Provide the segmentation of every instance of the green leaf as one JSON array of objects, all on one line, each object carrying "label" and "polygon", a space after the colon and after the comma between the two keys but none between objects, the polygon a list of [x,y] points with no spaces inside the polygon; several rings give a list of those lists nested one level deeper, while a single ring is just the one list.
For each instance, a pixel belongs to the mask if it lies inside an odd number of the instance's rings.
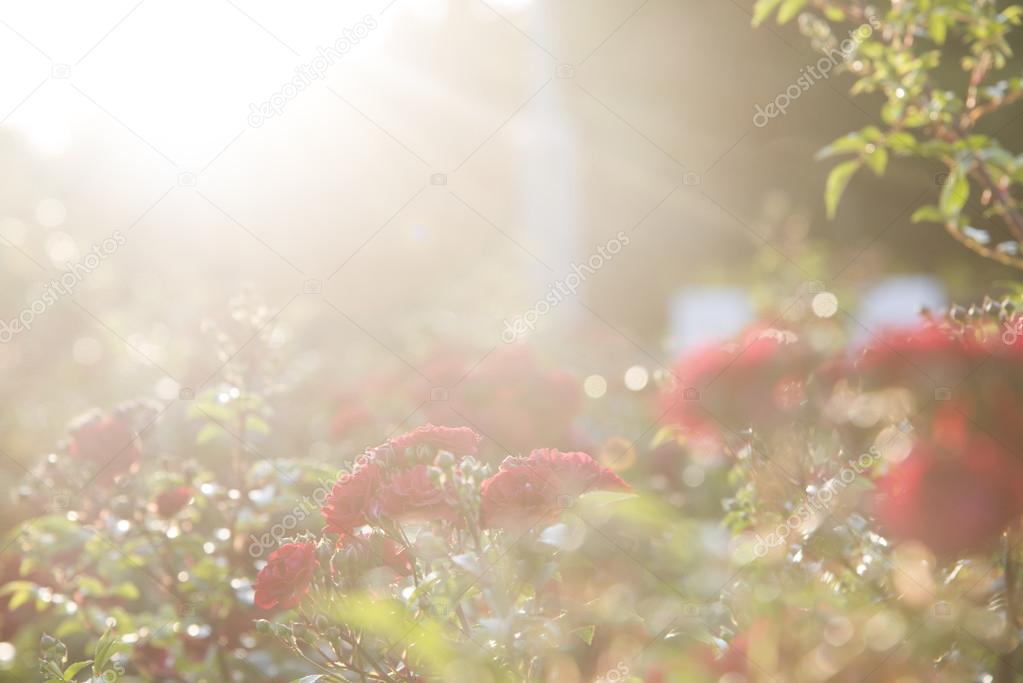
[{"label": "green leaf", "polygon": [[833,22],[840,22],[845,21],[846,17],[845,11],[840,8],[828,4],[823,10],[827,19]]},{"label": "green leaf", "polygon": [[271,430],[270,426],[260,417],[253,415],[249,415],[246,419],[246,429],[262,434],[269,434]]},{"label": "green leaf", "polygon": [[860,153],[867,144],[863,137],[860,133],[853,132],[839,138],[820,150],[814,157],[819,160],[824,159],[843,153]]},{"label": "green leaf", "polygon": [[893,125],[899,122],[903,115],[905,108],[905,100],[893,96],[883,105],[881,113],[882,119],[886,124]]},{"label": "green leaf", "polygon": [[579,638],[588,645],[591,645],[595,634],[595,625],[590,625],[585,627],[579,628],[572,631],[572,634]]},{"label": "green leaf", "polygon": [[102,597],[107,593],[103,582],[95,577],[86,575],[82,575],[78,577],[78,588],[84,596],[93,598]]},{"label": "green leaf", "polygon": [[888,153],[886,148],[877,146],[872,153],[867,154],[864,160],[867,165],[878,177],[884,175],[888,160]]},{"label": "green leaf", "polygon": [[935,12],[931,14],[928,20],[928,28],[929,34],[934,42],[940,45],[945,43],[947,31],[946,18],[942,13]]},{"label": "green leaf", "polygon": [[100,674],[104,672],[107,664],[113,652],[113,648],[118,642],[111,629],[108,629],[98,641],[94,653],[95,666],[94,670]]},{"label": "green leaf", "polygon": [[8,611],[13,611],[25,604],[34,596],[35,592],[34,590],[32,591],[22,591],[14,594],[11,598],[7,606]]},{"label": "green leaf", "polygon": [[392,600],[382,600],[366,595],[353,595],[331,608],[324,610],[325,615],[330,619],[367,632],[392,643],[401,643],[412,665],[426,668],[438,674],[444,671],[455,655],[446,637],[446,632],[441,623],[428,617],[414,619],[402,603]]},{"label": "green leaf", "polygon": [[782,25],[786,23],[796,16],[801,9],[805,6],[807,0],[784,0],[779,10],[777,18],[778,24]]},{"label": "green leaf", "polygon": [[781,0],[757,0],[757,1],[754,7],[752,22],[753,26],[759,26],[781,2]]},{"label": "green leaf", "polygon": [[202,445],[208,443],[223,435],[223,430],[217,423],[208,423],[201,428],[196,437],[196,445]]},{"label": "green leaf", "polygon": [[63,681],[68,682],[73,680],[76,674],[87,667],[92,664],[91,660],[80,662],[78,662],[71,665],[63,672]]},{"label": "green leaf", "polygon": [[961,166],[956,166],[949,175],[946,182],[942,189],[939,201],[939,207],[944,216],[951,218],[955,218],[959,216],[969,197],[970,192],[969,183]]},{"label": "green leaf", "polygon": [[857,160],[850,160],[835,166],[829,174],[826,182],[825,199],[828,219],[834,219],[838,204],[852,177],[860,167],[861,162]]},{"label": "green leaf", "polygon": [[916,223],[925,221],[939,223],[944,223],[944,216],[937,206],[931,205],[926,205],[918,208],[911,216],[911,222]]},{"label": "green leaf", "polygon": [[907,154],[912,152],[916,142],[914,136],[910,133],[902,131],[892,133],[888,138],[888,146],[897,154]]},{"label": "green leaf", "polygon": [[406,604],[413,604],[422,597],[427,596],[442,580],[440,576],[436,575],[421,580],[421,584],[411,592],[406,599]]},{"label": "green leaf", "polygon": [[61,683],[63,683],[63,673],[60,668],[54,661],[41,661],[41,672],[52,676],[56,676],[55,680]]},{"label": "green leaf", "polygon": [[878,142],[884,140],[884,133],[876,126],[871,125],[863,128],[860,133],[865,140],[872,142]]},{"label": "green leaf", "polygon": [[0,597],[8,594],[27,590],[31,591],[35,590],[37,586],[34,582],[22,580],[17,580],[6,583],[0,590]]},{"label": "green leaf", "polygon": [[591,507],[602,507],[619,503],[636,498],[636,493],[617,491],[590,491],[581,495],[578,502],[583,506]]},{"label": "green leaf", "polygon": [[140,596],[140,592],[136,585],[129,582],[125,582],[113,587],[108,591],[108,595],[119,597],[129,600],[137,600]]}]

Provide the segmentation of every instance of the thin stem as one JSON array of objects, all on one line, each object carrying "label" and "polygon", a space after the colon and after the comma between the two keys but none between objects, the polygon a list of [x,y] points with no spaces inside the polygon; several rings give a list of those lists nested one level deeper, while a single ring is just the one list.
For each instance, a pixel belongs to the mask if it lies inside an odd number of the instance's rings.
[{"label": "thin stem", "polygon": [[[1004,553],[1003,557],[1005,592],[1005,607],[1008,621],[1012,626],[1014,630],[1019,628],[1018,594],[1018,577],[1019,571],[1014,552],[1015,540],[1019,537],[1013,526],[1003,534],[1003,543]],[[1000,683],[1013,683],[1016,679],[1016,672],[1013,663],[1018,647],[1001,655],[999,659],[995,682]]]},{"label": "thin stem", "polygon": [[962,233],[954,223],[946,223],[945,227],[947,232],[962,245],[981,256],[995,261],[1007,266],[1019,269],[1023,269],[1023,259],[984,246]]}]

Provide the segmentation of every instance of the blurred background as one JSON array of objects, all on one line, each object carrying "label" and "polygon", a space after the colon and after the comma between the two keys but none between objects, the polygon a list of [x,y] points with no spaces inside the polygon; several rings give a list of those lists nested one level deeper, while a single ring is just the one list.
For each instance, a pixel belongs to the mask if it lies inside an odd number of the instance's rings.
[{"label": "blurred background", "polygon": [[[910,223],[911,210],[939,194],[938,169],[895,161],[885,178],[857,175],[832,222],[824,219],[823,190],[827,166],[812,160],[815,152],[836,137],[873,122],[874,103],[848,98],[845,75],[819,81],[764,126],[754,124],[754,113],[786,90],[819,57],[793,27],[750,28],[751,0],[404,0],[276,3],[251,0],[113,0],[97,3],[0,2],[0,51],[6,65],[0,90],[0,261],[2,265],[0,371],[6,383],[0,419],[0,467],[10,483],[54,446],[73,415],[139,395],[175,402],[215,380],[227,357],[247,352],[243,337],[225,354],[208,322],[230,320],[239,294],[259,301],[283,378],[326,377],[335,397],[357,392],[367,377],[390,373],[431,392],[450,383],[429,359],[456,350],[481,369],[512,336],[545,350],[549,361],[586,379],[584,401],[600,401],[609,385],[639,390],[683,348],[726,337],[756,318],[811,305],[812,293],[832,292],[838,304],[816,312],[864,333],[928,306],[975,298],[1007,274],[998,266],[965,253],[935,225]],[[1020,121],[995,121],[1006,147],[1019,146]],[[66,295],[47,284],[76,272]],[[300,433],[305,405],[288,415]],[[20,316],[31,328],[13,332]]]}]

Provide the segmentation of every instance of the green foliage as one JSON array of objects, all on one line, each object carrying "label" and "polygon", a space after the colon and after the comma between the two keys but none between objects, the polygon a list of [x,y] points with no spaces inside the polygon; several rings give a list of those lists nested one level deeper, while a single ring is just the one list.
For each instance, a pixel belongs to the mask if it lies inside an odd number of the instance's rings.
[{"label": "green foliage", "polygon": [[[45,634],[41,639],[40,646],[39,671],[46,677],[45,683],[71,683],[77,681],[83,683],[97,681],[116,681],[124,674],[124,667],[112,657],[119,649],[119,641],[109,628],[97,641],[93,658],[89,660],[79,661],[67,665],[67,647],[58,639]],[[87,679],[79,679],[79,674],[87,670],[91,673]]]},{"label": "green foliage", "polygon": [[[889,8],[857,2],[757,0],[752,19],[755,26],[773,17],[782,25],[801,12],[800,27],[818,49],[830,55],[840,48],[846,57],[840,66],[853,77],[850,94],[880,94],[879,123],[844,135],[820,151],[819,158],[842,158],[828,176],[824,195],[828,216],[834,217],[841,198],[858,168],[865,166],[879,176],[885,174],[890,156],[936,164],[946,169],[934,176],[940,187],[938,202],[915,211],[913,220],[941,223],[952,236],[976,253],[1022,269],[1023,216],[1018,197],[1023,181],[1023,155],[1005,149],[997,137],[1005,126],[986,133],[979,132],[995,113],[1014,106],[1023,95],[1023,80],[1009,40],[1019,40],[1023,6],[1015,3],[978,2],[971,0],[927,0],[893,3]],[[975,226],[983,218],[1001,224],[1001,238]]]}]

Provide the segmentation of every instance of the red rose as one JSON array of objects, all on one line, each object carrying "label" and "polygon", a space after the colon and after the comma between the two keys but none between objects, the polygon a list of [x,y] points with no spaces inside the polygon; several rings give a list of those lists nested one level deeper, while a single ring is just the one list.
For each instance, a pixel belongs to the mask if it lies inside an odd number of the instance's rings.
[{"label": "red rose", "polygon": [[183,509],[188,504],[192,497],[192,492],[190,488],[186,486],[180,486],[166,491],[158,495],[156,499],[156,504],[158,513],[161,517],[166,518],[172,517]]},{"label": "red rose", "polygon": [[366,523],[370,502],[378,486],[380,473],[377,463],[370,462],[350,475],[344,475],[334,484],[331,492],[327,497],[321,511],[325,519],[327,529],[332,532],[342,534],[350,533],[353,529]]},{"label": "red rose", "polygon": [[413,431],[390,440],[387,445],[399,453],[409,448],[414,448],[420,445],[426,445],[458,455],[476,455],[481,436],[469,427],[447,427],[428,424],[418,427]]},{"label": "red rose", "polygon": [[565,453],[552,449],[534,450],[527,458],[506,458],[497,474],[484,481],[481,486],[481,524],[485,527],[509,527],[532,526],[549,517],[553,517],[579,495],[592,490],[631,490],[629,486],[610,470],[602,466],[585,453]]},{"label": "red rose", "polygon": [[1013,452],[1023,452],[1023,422],[1018,418],[1023,411],[1023,345],[1017,336],[1013,344],[1007,345],[998,330],[984,334],[970,326],[961,331],[927,324],[915,328],[886,331],[864,351],[856,366],[867,392],[897,387],[909,389],[914,399],[914,410],[927,416],[942,412],[941,406],[952,407],[964,414],[974,430],[989,434]]},{"label": "red rose", "polygon": [[410,576],[414,573],[409,554],[406,548],[383,534],[370,531],[363,531],[352,535],[342,536],[338,542],[338,548],[347,554],[349,559],[347,566],[348,570],[357,572],[386,566],[399,576]]},{"label": "red rose", "polygon": [[283,609],[289,609],[297,606],[308,590],[318,566],[315,546],[311,543],[291,543],[280,547],[269,556],[266,566],[259,572],[255,584],[255,603],[260,609],[268,610],[278,606]]},{"label": "red rose", "polygon": [[602,466],[589,455],[581,452],[563,452],[553,449],[540,449],[532,451],[528,459],[532,467],[549,471],[552,482],[559,496],[578,496],[590,490],[630,490],[629,486],[608,468]]},{"label": "red rose", "polygon": [[803,404],[806,395],[804,378],[809,374],[811,354],[807,346],[793,332],[757,325],[730,344],[704,347],[685,355],[677,362],[673,371],[675,385],[660,394],[660,411],[692,438],[717,440],[723,430],[786,419]]},{"label": "red rose", "polygon": [[421,464],[394,473],[386,485],[381,488],[377,499],[380,515],[397,520],[410,520],[429,521],[443,518],[452,520],[455,512],[448,500],[448,494],[430,479],[428,465]]},{"label": "red rose", "polygon": [[140,458],[140,450],[138,438],[123,417],[113,414],[97,414],[91,416],[73,428],[68,448],[69,455],[76,460],[83,461],[93,468],[93,472],[105,479],[110,479],[127,470]]},{"label": "red rose", "polygon": [[546,478],[540,471],[522,463],[510,463],[506,460],[501,466],[498,473],[481,483],[481,505],[480,509],[481,525],[486,528],[517,526],[532,526],[553,512],[557,501],[551,497]]},{"label": "red rose", "polygon": [[954,331],[928,323],[919,326],[886,330],[875,336],[856,362],[856,367],[871,385],[924,385],[929,389],[936,386],[956,386],[987,358],[988,354],[979,342],[957,335]]},{"label": "red rose", "polygon": [[989,550],[998,540],[1003,530],[1023,512],[1023,480],[1018,462],[995,441],[980,434],[962,434],[966,441],[960,447],[944,442],[918,442],[905,460],[898,463],[880,480],[877,511],[884,530],[894,538],[920,541],[943,559]]},{"label": "red rose", "polygon": [[506,452],[526,452],[542,443],[566,447],[571,443],[572,424],[582,408],[581,382],[570,374],[549,368],[542,364],[529,347],[513,345],[498,350],[482,358],[480,353],[464,353],[450,352],[439,354],[425,365],[424,372],[437,385],[452,388],[449,401],[430,401],[423,407],[431,421],[452,424],[470,424],[486,434]]}]

